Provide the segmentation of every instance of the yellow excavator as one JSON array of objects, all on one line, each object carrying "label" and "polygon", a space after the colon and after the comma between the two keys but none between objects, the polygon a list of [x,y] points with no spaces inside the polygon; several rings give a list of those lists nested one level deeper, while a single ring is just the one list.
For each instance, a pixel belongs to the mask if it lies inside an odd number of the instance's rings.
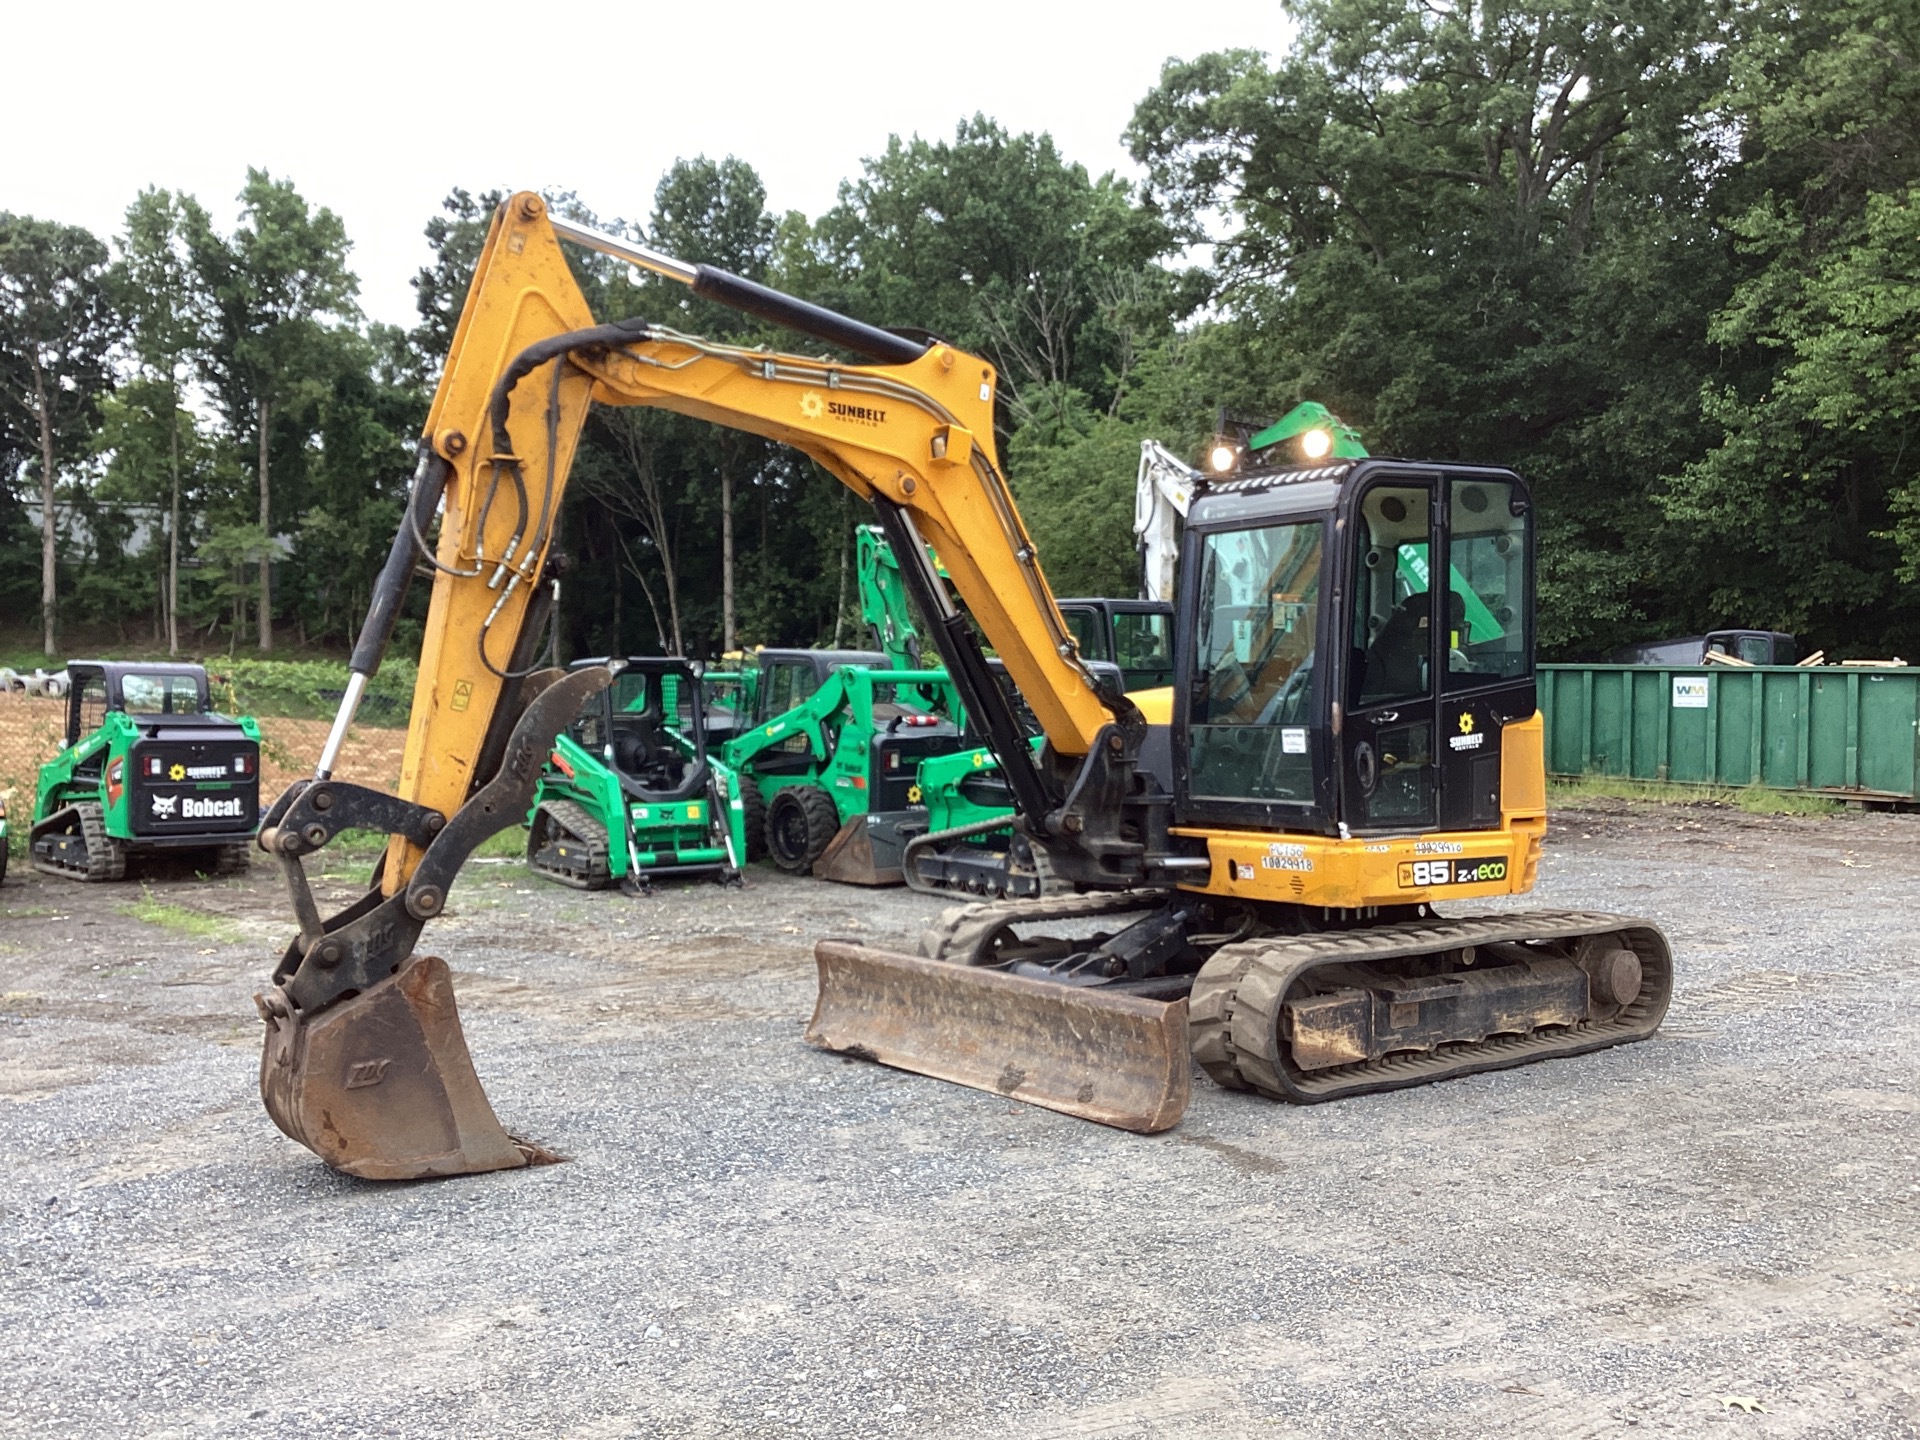
[{"label": "yellow excavator", "polygon": [[[262,1098],[283,1131],[344,1172],[390,1180],[510,1168],[554,1158],[499,1125],[469,1060],[446,963],[415,950],[475,844],[523,817],[553,738],[613,669],[540,669],[557,577],[550,544],[574,449],[590,404],[657,406],[792,445],[873,505],[967,709],[985,731],[1047,884],[1042,897],[948,909],[908,955],[822,939],[813,1043],[1139,1132],[1170,1127],[1186,1108],[1193,1060],[1218,1084],[1302,1103],[1405,1086],[1643,1039],[1660,1024],[1672,985],[1670,948],[1654,924],[1625,916],[1509,909],[1472,918],[1438,915],[1434,902],[1524,894],[1534,885],[1546,823],[1542,722],[1534,703],[1533,508],[1519,476],[1495,467],[1368,458],[1307,461],[1222,440],[1186,518],[1177,595],[1174,686],[1134,698],[1076,652],[995,455],[993,367],[934,337],[873,327],[728,273],[573,224],[522,192],[495,214],[433,402],[405,515],[351,660],[351,679],[313,779],[293,784],[264,816],[259,843],[284,866],[299,930],[258,1004],[266,1026]],[[597,324],[568,268],[563,243],[599,251],[805,336],[831,355],[726,346],[640,319]],[[398,795],[334,778],[335,760],[417,566],[434,578]],[[348,828],[392,837],[369,893],[323,920],[301,862]],[[1036,755],[1001,679],[1010,680],[1046,738]]]}]

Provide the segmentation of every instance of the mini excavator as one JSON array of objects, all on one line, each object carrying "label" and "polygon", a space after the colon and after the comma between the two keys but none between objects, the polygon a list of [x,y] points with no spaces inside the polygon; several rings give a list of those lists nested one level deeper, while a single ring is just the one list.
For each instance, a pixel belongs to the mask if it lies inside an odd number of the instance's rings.
[{"label": "mini excavator", "polygon": [[[1217,1084],[1296,1102],[1322,1101],[1599,1049],[1652,1034],[1671,993],[1670,947],[1654,924],[1624,916],[1535,909],[1443,918],[1434,904],[1522,894],[1534,884],[1546,822],[1542,727],[1533,687],[1534,510],[1520,476],[1490,467],[1368,457],[1279,464],[1250,449],[1191,500],[1180,553],[1172,688],[1132,697],[1077,653],[996,458],[993,367],[937,338],[876,328],[731,274],[572,224],[522,192],[496,212],[429,415],[408,504],[350,663],[351,678],[313,778],[290,786],[263,818],[259,844],[284,867],[299,928],[263,996],[262,1098],[280,1128],[343,1172],[388,1180],[512,1168],[554,1158],[500,1126],[473,1071],[446,963],[415,948],[474,846],[524,816],[553,739],[615,668],[540,669],[557,580],[552,528],[589,404],[656,406],[794,446],[872,504],[961,699],[998,756],[1021,830],[1050,881],[1040,898],[956,906],[929,927],[913,955],[822,939],[812,1043],[1139,1132],[1178,1122],[1195,1060]],[[638,318],[598,324],[568,268],[563,242],[631,263],[831,348],[824,357],[723,345]],[[434,581],[398,795],[334,778],[334,763],[418,564]],[[301,862],[349,827],[392,837],[368,894],[323,920]],[[1046,738],[1036,754],[983,653],[991,645]]]}]

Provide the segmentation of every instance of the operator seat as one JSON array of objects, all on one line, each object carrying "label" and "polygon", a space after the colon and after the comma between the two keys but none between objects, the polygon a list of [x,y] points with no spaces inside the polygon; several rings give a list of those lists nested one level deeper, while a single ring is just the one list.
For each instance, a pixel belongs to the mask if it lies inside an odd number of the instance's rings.
[{"label": "operator seat", "polygon": [[1362,703],[1418,696],[1426,692],[1426,666],[1429,659],[1429,594],[1423,590],[1401,599],[1366,652],[1364,680],[1361,695]]}]

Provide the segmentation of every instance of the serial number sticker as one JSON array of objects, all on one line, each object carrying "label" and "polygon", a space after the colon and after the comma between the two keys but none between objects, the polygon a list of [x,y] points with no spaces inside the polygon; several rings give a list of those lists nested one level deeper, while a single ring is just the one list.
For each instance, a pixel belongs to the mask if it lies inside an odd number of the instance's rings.
[{"label": "serial number sticker", "polygon": [[1505,859],[1463,859],[1402,862],[1398,867],[1398,883],[1401,888],[1422,888],[1498,882],[1506,879],[1508,863]]}]

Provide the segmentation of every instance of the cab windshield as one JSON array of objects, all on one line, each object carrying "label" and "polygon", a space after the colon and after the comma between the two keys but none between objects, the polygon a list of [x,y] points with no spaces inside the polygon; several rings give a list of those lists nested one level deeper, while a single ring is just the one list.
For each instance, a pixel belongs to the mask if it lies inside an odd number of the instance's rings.
[{"label": "cab windshield", "polygon": [[1308,739],[1314,713],[1312,698],[1320,582],[1323,523],[1317,519],[1207,534],[1201,541],[1197,623],[1189,734],[1190,785],[1193,796],[1312,803],[1313,767]]},{"label": "cab windshield", "polygon": [[193,676],[124,673],[120,682],[123,707],[129,714],[156,715],[166,714],[187,715],[206,713],[198,684]]}]

